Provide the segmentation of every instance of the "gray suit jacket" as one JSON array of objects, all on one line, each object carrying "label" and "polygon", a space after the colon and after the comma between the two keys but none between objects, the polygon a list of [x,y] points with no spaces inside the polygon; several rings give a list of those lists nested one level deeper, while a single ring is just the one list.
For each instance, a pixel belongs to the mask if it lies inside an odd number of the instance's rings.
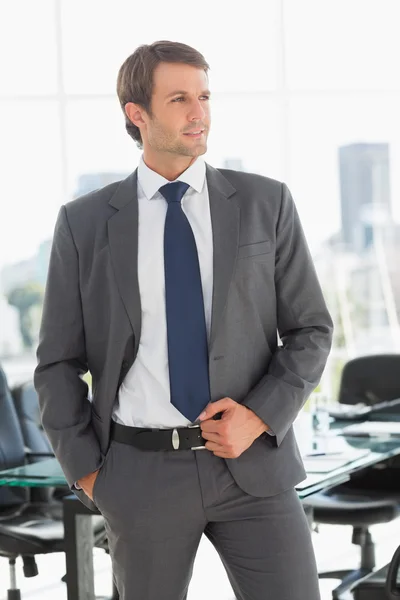
[{"label": "gray suit jacket", "polygon": [[[297,484],[306,476],[291,425],[303,404],[320,379],[331,345],[332,325],[290,192],[285,184],[259,175],[214,168],[206,164],[213,234],[214,277],[211,330],[209,346],[209,370],[212,402],[227,396],[250,407],[272,429],[276,437],[263,434],[238,458],[225,460],[238,485],[247,493],[257,496],[274,495]],[[102,465],[108,449],[111,414],[119,386],[135,360],[141,333],[141,311],[137,263],[138,220],[137,175],[136,171],[126,179],[90,193],[61,207],[55,229],[45,296],[35,381],[40,403],[43,425],[70,486],[84,504],[94,510],[94,505],[84,493],[75,489],[73,483]],[[92,401],[88,397],[88,388],[81,376],[89,370],[92,376]]]}]

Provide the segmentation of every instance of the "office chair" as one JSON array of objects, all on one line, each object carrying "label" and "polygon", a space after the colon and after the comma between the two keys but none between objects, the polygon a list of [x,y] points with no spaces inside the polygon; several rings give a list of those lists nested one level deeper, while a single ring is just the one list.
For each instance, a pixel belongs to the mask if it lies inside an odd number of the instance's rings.
[{"label": "office chair", "polygon": [[[20,555],[24,566],[24,573],[26,577],[36,576],[38,572],[35,560],[35,555],[64,551],[64,538],[63,523],[60,518],[55,518],[51,513],[51,507],[42,502],[38,503],[32,502],[28,495],[26,501],[13,506],[0,507],[0,556],[8,558],[10,569],[10,588],[7,596],[7,600],[20,600],[21,596],[16,581],[15,562]],[[23,437],[19,424],[17,415],[4,372],[0,366],[0,470],[21,466],[27,462],[27,456],[33,456],[34,453],[26,454]],[[103,517],[94,515],[92,521],[94,540],[96,545],[104,544],[106,536]]]},{"label": "office chair", "polygon": [[[42,426],[39,406],[38,397],[32,381],[28,381],[11,388],[11,393],[18,418],[25,445],[30,448],[35,448],[35,451],[40,452],[53,454],[50,444]],[[39,457],[34,460],[43,460]]]},{"label": "office chair", "polygon": [[[394,478],[387,475],[393,467],[393,460],[355,474],[349,482],[307,498],[307,504],[313,508],[314,523],[321,524],[349,525],[353,526],[352,543],[361,546],[361,560],[359,568],[319,573],[320,578],[341,579],[341,584],[332,591],[332,600],[338,600],[354,583],[374,570],[375,566],[375,549],[369,528],[372,525],[389,522],[395,519],[400,513],[400,484],[395,487],[388,482]],[[338,402],[346,404],[356,404],[360,402],[370,405],[383,401],[400,398],[400,354],[364,356],[351,360],[343,367]]]},{"label": "office chair", "polygon": [[[11,514],[19,507],[23,506],[28,500],[30,491],[26,488],[8,487],[0,487],[0,510],[4,515],[7,511]],[[23,441],[17,420],[11,420],[6,431],[6,435],[13,439],[18,440],[13,453],[10,451],[9,458],[10,468],[20,465],[23,458],[18,450],[19,447],[23,446]],[[0,366],[0,407],[9,402],[9,390],[6,381],[5,375]],[[2,440],[0,437],[0,452]]]},{"label": "office chair", "polygon": [[[54,456],[52,449],[42,426],[38,398],[37,394],[32,381],[27,381],[11,388],[11,393],[23,438],[26,452],[35,453],[30,458],[30,462],[36,462],[44,460],[50,456]],[[62,498],[71,493],[67,486],[61,487],[53,487],[31,488],[31,500],[37,503],[42,502],[47,504],[51,502],[52,515],[62,518],[63,512]]]},{"label": "office chair", "polygon": [[394,553],[390,563],[376,570],[354,584],[351,588],[351,592],[353,600],[399,600],[400,596],[400,545]]},{"label": "office chair", "polygon": [[[25,445],[34,454],[32,461],[39,460],[43,460],[41,453],[54,456],[49,442],[42,426],[40,412],[38,397],[32,379],[16,386],[11,391]],[[32,491],[35,502],[46,502],[47,514],[51,511],[51,515],[63,519],[63,509],[62,500],[64,496],[71,494],[70,490],[65,487],[49,487],[47,488],[33,488]],[[106,537],[104,540],[99,540],[96,546],[103,549],[109,554],[108,541]],[[119,600],[119,595],[115,584],[112,580],[112,587],[113,591],[110,600]],[[61,580],[66,581],[66,575],[64,575]]]},{"label": "office chair", "polygon": [[400,545],[396,550],[389,565],[388,570],[387,576],[385,584],[385,590],[388,600],[398,600],[400,596],[400,591],[399,587],[400,579]]}]

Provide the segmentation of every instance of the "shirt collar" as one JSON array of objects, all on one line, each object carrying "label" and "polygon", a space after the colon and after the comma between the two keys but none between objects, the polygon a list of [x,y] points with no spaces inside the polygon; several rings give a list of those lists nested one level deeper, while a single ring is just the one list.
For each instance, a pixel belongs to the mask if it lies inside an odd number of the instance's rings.
[{"label": "shirt collar", "polygon": [[[149,168],[145,163],[142,155],[141,159],[138,166],[138,180],[147,199],[150,200],[155,196],[161,186],[170,182],[161,175]],[[199,193],[202,191],[204,185],[206,174],[206,168],[205,161],[200,157],[198,157],[191,166],[176,179],[188,184],[188,185]]]}]

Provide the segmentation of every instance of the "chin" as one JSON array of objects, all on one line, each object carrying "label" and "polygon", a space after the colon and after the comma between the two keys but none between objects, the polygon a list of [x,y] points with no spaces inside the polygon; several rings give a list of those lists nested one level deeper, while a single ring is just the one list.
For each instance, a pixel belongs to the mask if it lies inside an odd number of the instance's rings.
[{"label": "chin", "polygon": [[205,154],[206,151],[207,153],[207,147],[206,145],[202,145],[197,148],[193,148],[193,154],[196,156],[200,156],[201,154]]},{"label": "chin", "polygon": [[194,158],[202,155],[206,153],[208,147],[204,146],[200,146],[202,147],[192,148],[181,148],[178,152],[178,154],[180,154],[183,156],[193,157]]},{"label": "chin", "polygon": [[203,154],[206,153],[207,149],[207,144],[203,144],[193,149],[194,153],[194,155],[198,156]]}]

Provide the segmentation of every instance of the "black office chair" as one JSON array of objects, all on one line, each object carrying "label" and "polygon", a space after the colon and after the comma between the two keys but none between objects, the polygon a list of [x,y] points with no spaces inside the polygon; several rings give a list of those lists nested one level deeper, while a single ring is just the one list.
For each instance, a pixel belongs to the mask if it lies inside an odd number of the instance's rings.
[{"label": "black office chair", "polygon": [[[7,595],[8,600],[20,600],[21,596],[16,583],[15,563],[18,557],[22,556],[25,577],[37,576],[38,572],[35,560],[35,555],[64,551],[64,535],[62,519],[53,517],[51,505],[42,502],[36,503],[31,500],[29,496],[21,503],[0,507],[0,556],[8,558],[10,569],[10,588]],[[26,464],[27,458],[34,453],[26,454],[24,442],[17,415],[4,372],[0,366],[0,470],[16,467]],[[94,515],[92,521],[95,545],[102,546],[106,538],[103,516]]]},{"label": "black office chair", "polygon": [[[34,452],[32,461],[44,460],[41,454],[49,453],[53,456],[51,447],[42,425],[38,397],[32,379],[14,387],[11,391],[15,407],[19,421],[25,445],[30,452]],[[65,487],[58,488],[49,487],[47,488],[32,488],[32,494],[35,502],[48,502],[47,507],[47,514],[51,511],[51,516],[56,516],[62,519],[63,513],[63,508],[62,501],[63,497],[71,494],[70,490]],[[97,542],[96,546],[103,549],[109,554],[108,541],[106,538]],[[112,595],[110,600],[118,600],[119,596],[114,580],[112,582]],[[61,580],[66,581],[66,574]]]},{"label": "black office chair", "polygon": [[[307,503],[313,510],[315,523],[320,524],[351,525],[353,528],[352,543],[361,546],[361,560],[359,568],[319,573],[320,578],[341,579],[341,584],[332,591],[332,599],[338,600],[344,592],[350,589],[353,583],[372,572],[375,567],[375,550],[369,527],[376,524],[390,522],[400,515],[400,483],[393,487],[393,479],[400,480],[387,475],[394,469],[400,474],[396,461],[389,460],[385,463],[355,474],[349,482],[308,498]],[[356,404],[360,402],[370,405],[400,397],[400,354],[363,356],[349,361],[343,368],[338,401],[345,404]]]},{"label": "black office chair", "polygon": [[[51,447],[42,425],[39,405],[37,393],[34,387],[33,381],[27,381],[12,388],[11,393],[13,400],[22,434],[26,452],[34,453],[31,457],[30,462],[38,462],[54,455]],[[31,500],[37,503],[42,502],[48,503],[51,502],[53,516],[58,516],[62,518],[63,511],[62,498],[71,493],[67,486],[60,487],[32,488],[31,493]]]},{"label": "black office chair", "polygon": [[[53,453],[50,444],[42,426],[39,406],[38,397],[32,381],[27,381],[12,388],[11,393],[18,418],[25,445],[30,448],[35,448],[36,452]],[[34,460],[43,460],[39,457]]]},{"label": "black office chair", "polygon": [[[7,487],[0,487],[0,511],[4,514],[8,511],[11,515],[17,508],[26,504],[29,499],[29,492],[27,488]],[[20,465],[24,459],[19,450],[23,445],[23,438],[17,420],[11,419],[6,430],[6,434],[12,439],[17,440],[13,452],[10,449],[8,457],[10,468]],[[6,381],[5,375],[0,366],[0,408],[10,402],[9,391]],[[3,440],[0,437],[0,452]],[[8,445],[7,441],[4,442]]]},{"label": "black office chair", "polygon": [[400,545],[396,550],[389,565],[388,570],[387,576],[385,584],[385,590],[388,600],[398,600],[400,597]]},{"label": "black office chair", "polygon": [[395,552],[390,563],[375,571],[354,584],[351,589],[352,598],[355,600],[399,600],[400,596],[400,545]]},{"label": "black office chair", "polygon": [[[10,390],[22,435],[26,454],[29,454],[29,462],[32,463],[44,460],[54,455],[49,442],[41,424],[40,412],[37,394],[32,382],[28,381],[14,387]],[[47,506],[50,502],[52,509],[52,516],[62,518],[63,509],[61,500],[63,496],[70,494],[70,490],[66,485],[61,488],[57,488],[57,496],[55,487],[39,487],[31,488],[30,493],[30,500],[37,504],[41,502]]]}]

